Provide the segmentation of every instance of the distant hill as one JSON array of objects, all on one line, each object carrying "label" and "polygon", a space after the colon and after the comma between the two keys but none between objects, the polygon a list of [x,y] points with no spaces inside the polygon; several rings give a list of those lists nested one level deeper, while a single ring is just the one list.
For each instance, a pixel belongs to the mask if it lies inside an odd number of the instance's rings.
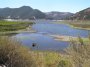
[{"label": "distant hill", "polygon": [[90,8],[86,8],[88,9],[85,9],[76,13],[76,14],[71,17],[71,19],[84,20],[90,20]]},{"label": "distant hill", "polygon": [[0,19],[9,19],[7,18],[14,19],[45,19],[58,20],[62,20],[69,19],[69,16],[70,18],[73,14],[74,13],[66,12],[60,12],[56,11],[48,12],[45,13],[40,11],[41,10],[30,8],[32,7],[27,6],[23,6],[19,8],[7,8],[9,7],[5,8],[0,8]]},{"label": "distant hill", "polygon": [[53,11],[51,12],[44,13],[46,14],[46,18],[49,19],[60,20],[64,20],[62,19],[66,20],[64,19],[70,19],[68,18],[75,14],[68,12],[61,12]]},{"label": "distant hill", "polygon": [[23,6],[19,8],[0,8],[0,18],[5,18],[18,19],[35,19],[33,18],[40,19],[45,18],[45,14],[39,10],[38,9],[34,9],[28,6]]}]

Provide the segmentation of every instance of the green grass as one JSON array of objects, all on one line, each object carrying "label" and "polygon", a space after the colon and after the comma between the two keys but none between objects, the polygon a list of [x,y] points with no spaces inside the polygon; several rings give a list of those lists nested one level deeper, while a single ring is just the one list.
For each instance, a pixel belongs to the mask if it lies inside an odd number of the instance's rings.
[{"label": "green grass", "polygon": [[43,67],[41,66],[46,67],[57,67],[59,62],[61,58],[60,54],[56,52],[52,51],[33,51],[34,58],[39,66],[39,67]]},{"label": "green grass", "polygon": [[15,31],[19,30],[24,29],[30,25],[34,24],[31,22],[20,22],[8,21],[0,21],[0,32],[9,31]]},{"label": "green grass", "polygon": [[51,66],[52,67],[57,66],[59,61],[60,61],[61,58],[59,53],[51,52],[45,52],[44,55],[45,63],[47,66]]},{"label": "green grass", "polygon": [[37,63],[38,66],[39,64],[39,67],[43,67],[41,66],[46,67],[72,67],[72,64],[70,63],[72,63],[68,55],[59,53],[60,52],[52,51],[33,51],[33,55],[35,56],[33,56]]}]

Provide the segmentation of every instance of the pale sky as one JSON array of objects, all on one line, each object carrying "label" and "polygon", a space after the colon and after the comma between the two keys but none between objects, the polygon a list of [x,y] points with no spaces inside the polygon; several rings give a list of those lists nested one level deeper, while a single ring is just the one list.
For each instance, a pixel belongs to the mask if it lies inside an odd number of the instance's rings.
[{"label": "pale sky", "polygon": [[44,12],[56,11],[65,12],[70,12],[74,13],[87,8],[90,7],[90,0],[0,0],[0,8],[10,7],[11,8],[17,8],[23,6],[30,6],[35,9],[38,9]]}]

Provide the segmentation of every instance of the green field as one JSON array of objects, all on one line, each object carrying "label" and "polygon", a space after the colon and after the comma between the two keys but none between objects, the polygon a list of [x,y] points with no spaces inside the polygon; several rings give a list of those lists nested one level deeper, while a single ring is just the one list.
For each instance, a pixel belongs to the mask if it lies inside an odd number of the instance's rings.
[{"label": "green field", "polygon": [[0,32],[11,31],[15,31],[27,28],[28,26],[34,24],[31,22],[21,22],[17,21],[19,22],[9,21],[0,21]]}]

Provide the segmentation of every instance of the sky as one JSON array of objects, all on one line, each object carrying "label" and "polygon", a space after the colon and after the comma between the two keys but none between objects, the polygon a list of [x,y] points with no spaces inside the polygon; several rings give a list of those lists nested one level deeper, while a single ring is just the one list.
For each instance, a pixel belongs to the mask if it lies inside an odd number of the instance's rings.
[{"label": "sky", "polygon": [[90,0],[0,0],[0,8],[10,7],[11,8],[17,8],[23,6],[29,6],[35,9],[38,9],[42,11],[43,12],[57,11],[62,12],[70,12],[75,13],[79,11],[87,8],[90,7]]}]

